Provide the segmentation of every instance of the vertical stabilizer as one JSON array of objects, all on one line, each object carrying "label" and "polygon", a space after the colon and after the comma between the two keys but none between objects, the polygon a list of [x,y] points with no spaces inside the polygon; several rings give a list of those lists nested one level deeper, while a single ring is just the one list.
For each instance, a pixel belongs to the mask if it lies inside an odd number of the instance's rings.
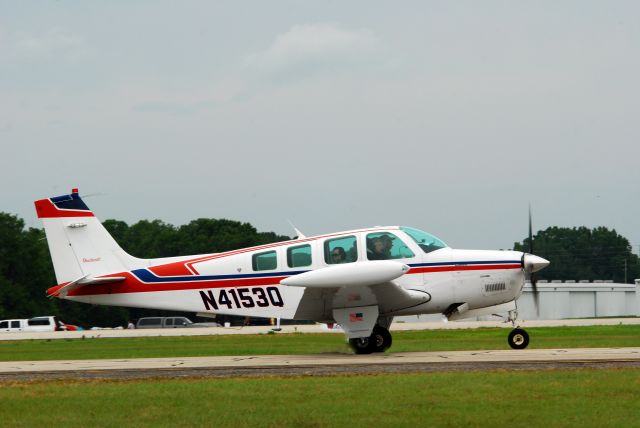
[{"label": "vertical stabilizer", "polygon": [[84,276],[95,276],[109,273],[126,271],[140,267],[143,261],[127,254],[116,242],[79,196],[78,189],[73,189],[71,194],[34,201],[37,215],[43,222],[57,280],[61,284],[76,280]]}]

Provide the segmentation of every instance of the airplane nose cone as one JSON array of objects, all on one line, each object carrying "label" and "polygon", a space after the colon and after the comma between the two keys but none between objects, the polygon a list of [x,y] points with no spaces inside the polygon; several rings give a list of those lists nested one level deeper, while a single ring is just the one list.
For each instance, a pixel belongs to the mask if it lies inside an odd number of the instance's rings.
[{"label": "airplane nose cone", "polygon": [[525,254],[524,261],[525,266],[527,271],[532,272],[536,272],[543,269],[551,263],[547,260],[538,256],[530,254]]}]

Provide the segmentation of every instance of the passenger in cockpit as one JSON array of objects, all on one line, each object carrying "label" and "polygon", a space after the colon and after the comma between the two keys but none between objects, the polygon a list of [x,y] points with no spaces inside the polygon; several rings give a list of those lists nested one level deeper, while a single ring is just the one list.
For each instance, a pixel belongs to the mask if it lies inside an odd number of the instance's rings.
[{"label": "passenger in cockpit", "polygon": [[390,248],[392,245],[391,238],[385,235],[377,238],[372,239],[370,243],[370,248],[368,248],[368,260],[386,260],[390,258]]},{"label": "passenger in cockpit", "polygon": [[333,264],[338,264],[345,263],[346,261],[346,254],[345,250],[341,247],[336,247],[332,250],[331,255]]}]

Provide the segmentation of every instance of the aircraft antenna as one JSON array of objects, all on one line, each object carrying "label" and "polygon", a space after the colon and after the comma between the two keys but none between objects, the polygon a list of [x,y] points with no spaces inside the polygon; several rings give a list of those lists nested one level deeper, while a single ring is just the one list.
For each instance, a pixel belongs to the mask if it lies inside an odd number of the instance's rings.
[{"label": "aircraft antenna", "polygon": [[295,233],[297,238],[295,239],[301,239],[306,238],[306,234],[305,236],[290,220],[287,220],[288,222],[294,230]]}]

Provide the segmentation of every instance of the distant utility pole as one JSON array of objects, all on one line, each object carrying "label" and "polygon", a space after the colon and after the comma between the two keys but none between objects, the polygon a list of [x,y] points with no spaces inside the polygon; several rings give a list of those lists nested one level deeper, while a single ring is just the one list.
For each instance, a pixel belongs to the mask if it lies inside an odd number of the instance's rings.
[{"label": "distant utility pole", "polygon": [[625,257],[624,262],[624,282],[626,285],[627,281],[627,260]]}]

